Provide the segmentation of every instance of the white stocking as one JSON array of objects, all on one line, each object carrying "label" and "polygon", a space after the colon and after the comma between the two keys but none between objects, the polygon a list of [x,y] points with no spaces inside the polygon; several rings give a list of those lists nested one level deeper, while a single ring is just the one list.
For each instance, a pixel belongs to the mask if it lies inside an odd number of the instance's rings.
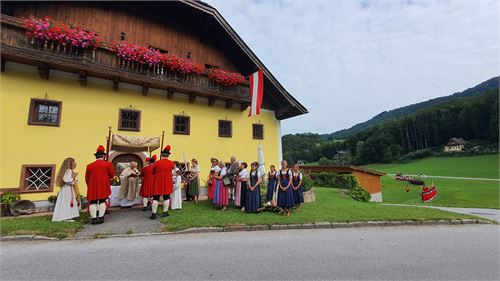
[{"label": "white stocking", "polygon": [[163,212],[168,212],[169,207],[170,203],[170,199],[166,199],[168,200],[164,200],[163,205]]},{"label": "white stocking", "polygon": [[143,202],[143,207],[147,207],[148,202],[148,198],[146,197],[144,197],[142,201],[143,201],[142,204]]},{"label": "white stocking", "polygon": [[106,203],[104,202],[105,203],[100,203],[99,206],[99,215],[100,219],[102,217],[104,217],[106,210]]},{"label": "white stocking", "polygon": [[152,213],[155,214],[156,214],[159,202],[157,200],[153,200],[152,207]]},{"label": "white stocking", "polygon": [[90,204],[89,207],[89,211],[91,218],[96,218],[97,216],[97,204]]}]

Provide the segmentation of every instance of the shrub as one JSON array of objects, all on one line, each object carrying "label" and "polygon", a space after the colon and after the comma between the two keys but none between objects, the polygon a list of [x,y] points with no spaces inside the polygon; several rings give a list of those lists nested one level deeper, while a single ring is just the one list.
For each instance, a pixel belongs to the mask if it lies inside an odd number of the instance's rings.
[{"label": "shrub", "polygon": [[351,189],[357,186],[357,181],[355,177],[351,174],[345,174],[329,173],[324,172],[320,173],[311,173],[310,176],[314,184],[318,186],[329,187],[336,188]]},{"label": "shrub", "polygon": [[349,196],[355,200],[365,202],[369,202],[371,198],[371,194],[370,193],[359,186],[355,186],[349,193]]},{"label": "shrub", "polygon": [[309,175],[305,174],[303,174],[302,183],[303,192],[308,191],[314,186],[314,182]]},{"label": "shrub", "polygon": [[412,160],[424,158],[432,155],[433,154],[431,149],[424,149],[420,150],[414,151],[402,156],[399,160],[401,162],[407,162]]},{"label": "shrub", "polygon": [[333,165],[334,163],[334,161],[329,159],[325,157],[321,157],[318,162],[318,164],[322,166],[329,165]]},{"label": "shrub", "polygon": [[1,195],[1,203],[7,206],[10,206],[14,204],[21,199],[19,194],[17,194],[9,192],[7,192]]},{"label": "shrub", "polygon": [[51,195],[49,196],[48,197],[48,201],[51,203],[56,203],[57,199],[57,195]]}]

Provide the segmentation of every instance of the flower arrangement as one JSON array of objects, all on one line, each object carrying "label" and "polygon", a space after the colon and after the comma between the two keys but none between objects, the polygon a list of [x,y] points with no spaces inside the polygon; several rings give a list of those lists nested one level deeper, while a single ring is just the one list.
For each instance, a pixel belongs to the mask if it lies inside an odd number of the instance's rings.
[{"label": "flower arrangement", "polygon": [[184,74],[203,74],[203,69],[200,65],[196,64],[189,60],[174,55],[164,54],[155,49],[124,42],[119,43],[113,43],[113,49],[119,58],[131,62],[136,62],[140,64],[147,65],[150,67],[164,67],[171,71],[178,72]]},{"label": "flower arrangement", "polygon": [[100,46],[101,40],[98,34],[92,31],[88,31],[79,26],[71,26],[47,17],[41,19],[31,16],[29,18],[25,18],[26,35],[31,38],[38,39],[46,42],[57,42],[64,46],[69,45],[69,46],[85,48],[91,47],[96,48]]},{"label": "flower arrangement", "polygon": [[224,86],[234,86],[243,82],[244,81],[244,77],[239,73],[233,73],[218,69],[211,69],[208,75],[209,79],[210,79]]}]

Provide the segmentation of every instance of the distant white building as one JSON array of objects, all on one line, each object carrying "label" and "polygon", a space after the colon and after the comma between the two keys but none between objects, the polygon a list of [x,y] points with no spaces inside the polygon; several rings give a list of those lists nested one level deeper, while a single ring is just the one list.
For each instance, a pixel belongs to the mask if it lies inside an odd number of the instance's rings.
[{"label": "distant white building", "polygon": [[459,137],[461,138],[450,138],[447,144],[445,145],[444,150],[446,152],[458,152],[463,151],[466,142],[463,138]]}]

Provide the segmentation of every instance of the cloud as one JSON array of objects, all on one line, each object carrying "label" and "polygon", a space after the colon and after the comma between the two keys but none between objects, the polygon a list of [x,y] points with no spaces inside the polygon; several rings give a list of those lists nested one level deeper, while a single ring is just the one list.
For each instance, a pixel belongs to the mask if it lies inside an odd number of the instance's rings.
[{"label": "cloud", "polygon": [[303,1],[233,1],[209,0],[210,4],[216,7],[237,32],[289,92],[309,109],[309,114],[283,121],[283,133],[309,132],[328,133],[362,122],[383,111],[463,90],[499,74],[499,16],[500,4],[496,1]]}]

